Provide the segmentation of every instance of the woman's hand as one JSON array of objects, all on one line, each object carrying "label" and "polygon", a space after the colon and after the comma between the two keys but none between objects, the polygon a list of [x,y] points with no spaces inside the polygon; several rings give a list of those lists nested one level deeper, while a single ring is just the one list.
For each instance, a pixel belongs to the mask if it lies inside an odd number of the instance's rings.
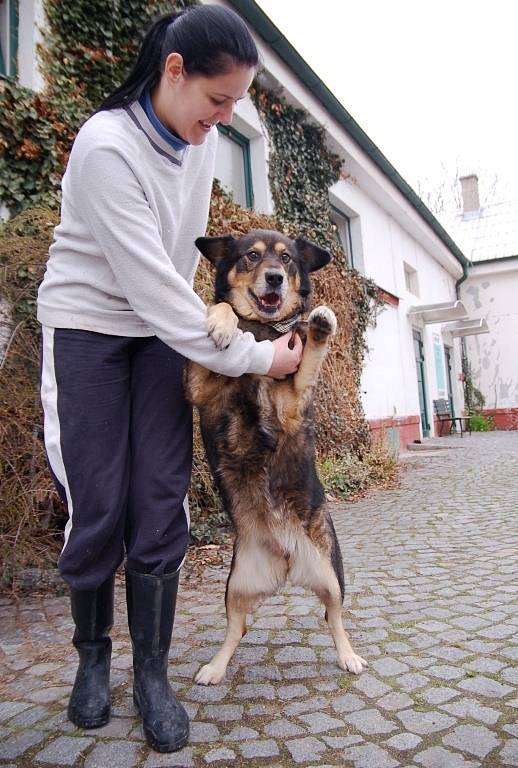
[{"label": "woman's hand", "polygon": [[[290,331],[272,342],[274,346],[274,355],[271,367],[267,374],[269,376],[276,379],[284,379],[287,375],[295,372],[299,366],[303,350],[303,345],[300,336],[296,333],[294,334]],[[293,338],[293,349],[289,345]]]}]

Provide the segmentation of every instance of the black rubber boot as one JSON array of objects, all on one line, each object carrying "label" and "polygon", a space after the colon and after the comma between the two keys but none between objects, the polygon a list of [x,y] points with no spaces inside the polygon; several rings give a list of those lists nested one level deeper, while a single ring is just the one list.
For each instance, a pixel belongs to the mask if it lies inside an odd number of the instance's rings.
[{"label": "black rubber boot", "polygon": [[189,735],[189,719],[184,707],[178,702],[167,679],[168,655],[173,627],[179,576],[178,572],[160,577],[137,573],[126,569],[126,588],[129,626],[133,649],[134,684],[133,693],[134,703],[142,717],[144,731],[148,744],[157,752],[172,752],[180,749],[187,743]]},{"label": "black rubber boot", "polygon": [[114,574],[97,589],[81,591],[71,589],[71,610],[76,627],[72,642],[79,653],[79,665],[68,707],[68,719],[76,725],[83,728],[93,728],[100,727],[108,723],[111,710],[109,680],[111,656],[111,641],[108,635],[113,623]]}]

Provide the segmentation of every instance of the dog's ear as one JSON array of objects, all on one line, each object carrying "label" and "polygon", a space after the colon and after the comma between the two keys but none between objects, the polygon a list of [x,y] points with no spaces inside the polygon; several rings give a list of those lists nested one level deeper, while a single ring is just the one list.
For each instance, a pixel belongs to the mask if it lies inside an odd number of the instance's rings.
[{"label": "dog's ear", "polygon": [[332,260],[332,256],[329,252],[313,243],[300,237],[298,237],[295,241],[296,246],[299,253],[302,257],[309,272],[315,271],[327,265]]},{"label": "dog's ear", "polygon": [[227,235],[228,236],[210,237],[200,237],[195,240],[195,244],[199,251],[217,268],[224,257],[228,255],[229,250],[235,241],[234,237]]}]

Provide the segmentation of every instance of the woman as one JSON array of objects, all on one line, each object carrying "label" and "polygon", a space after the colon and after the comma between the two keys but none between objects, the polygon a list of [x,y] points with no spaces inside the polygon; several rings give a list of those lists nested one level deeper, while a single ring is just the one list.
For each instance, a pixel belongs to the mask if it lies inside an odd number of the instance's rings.
[{"label": "woman", "polygon": [[258,53],[246,26],[234,12],[218,6],[199,6],[160,19],[148,30],[132,73],[78,132],[63,180],[62,212],[38,300],[38,317],[43,326],[42,403],[44,407],[46,451],[56,484],[70,513],[58,569],[70,588],[79,666],[68,709],[69,717],[78,727],[98,727],[108,722],[110,711],[109,677],[114,575],[126,551],[126,593],[134,662],[134,701],[141,714],[147,741],[156,751],[174,751],[188,742],[188,716],[167,683],[167,660],[172,631],[179,574],[187,549],[189,524],[186,497],[192,461],[192,420],[181,382],[185,356],[224,375],[237,376],[248,372],[280,377],[295,371],[301,356],[300,340],[290,351],[288,334],[274,342],[256,342],[252,335],[237,331],[228,348],[219,352],[207,335],[206,308],[191,288],[198,257],[193,243],[206,229],[217,139],[216,123],[230,123],[235,103],[245,97],[257,67]]}]

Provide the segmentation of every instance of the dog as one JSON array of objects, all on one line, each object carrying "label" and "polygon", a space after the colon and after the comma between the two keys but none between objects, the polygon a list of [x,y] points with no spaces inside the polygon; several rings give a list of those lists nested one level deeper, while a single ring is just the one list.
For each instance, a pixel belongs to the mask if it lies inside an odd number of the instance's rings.
[{"label": "dog", "polygon": [[227,629],[223,645],[211,661],[199,670],[194,680],[202,685],[217,684],[223,679],[229,661],[246,630],[246,617],[260,601],[277,592],[287,581],[313,590],[325,605],[325,615],[336,649],[340,668],[359,674],[367,663],[354,652],[343,627],[342,614],[344,579],[341,553],[323,489],[316,472],[312,399],[318,375],[337,325],[334,313],[323,305],[312,310],[305,324],[300,320],[308,308],[311,293],[310,274],[331,262],[330,253],[303,238],[291,239],[276,231],[256,230],[237,238],[230,236],[197,238],[196,247],[216,267],[215,304],[208,308],[208,331],[218,348],[226,348],[237,328],[252,332],[256,340],[275,339],[288,330],[299,333],[305,342],[298,371],[282,380],[248,374],[235,378],[215,374],[192,362],[186,368],[186,393],[199,412],[201,431],[210,468],[235,529],[234,549],[226,590]]}]

